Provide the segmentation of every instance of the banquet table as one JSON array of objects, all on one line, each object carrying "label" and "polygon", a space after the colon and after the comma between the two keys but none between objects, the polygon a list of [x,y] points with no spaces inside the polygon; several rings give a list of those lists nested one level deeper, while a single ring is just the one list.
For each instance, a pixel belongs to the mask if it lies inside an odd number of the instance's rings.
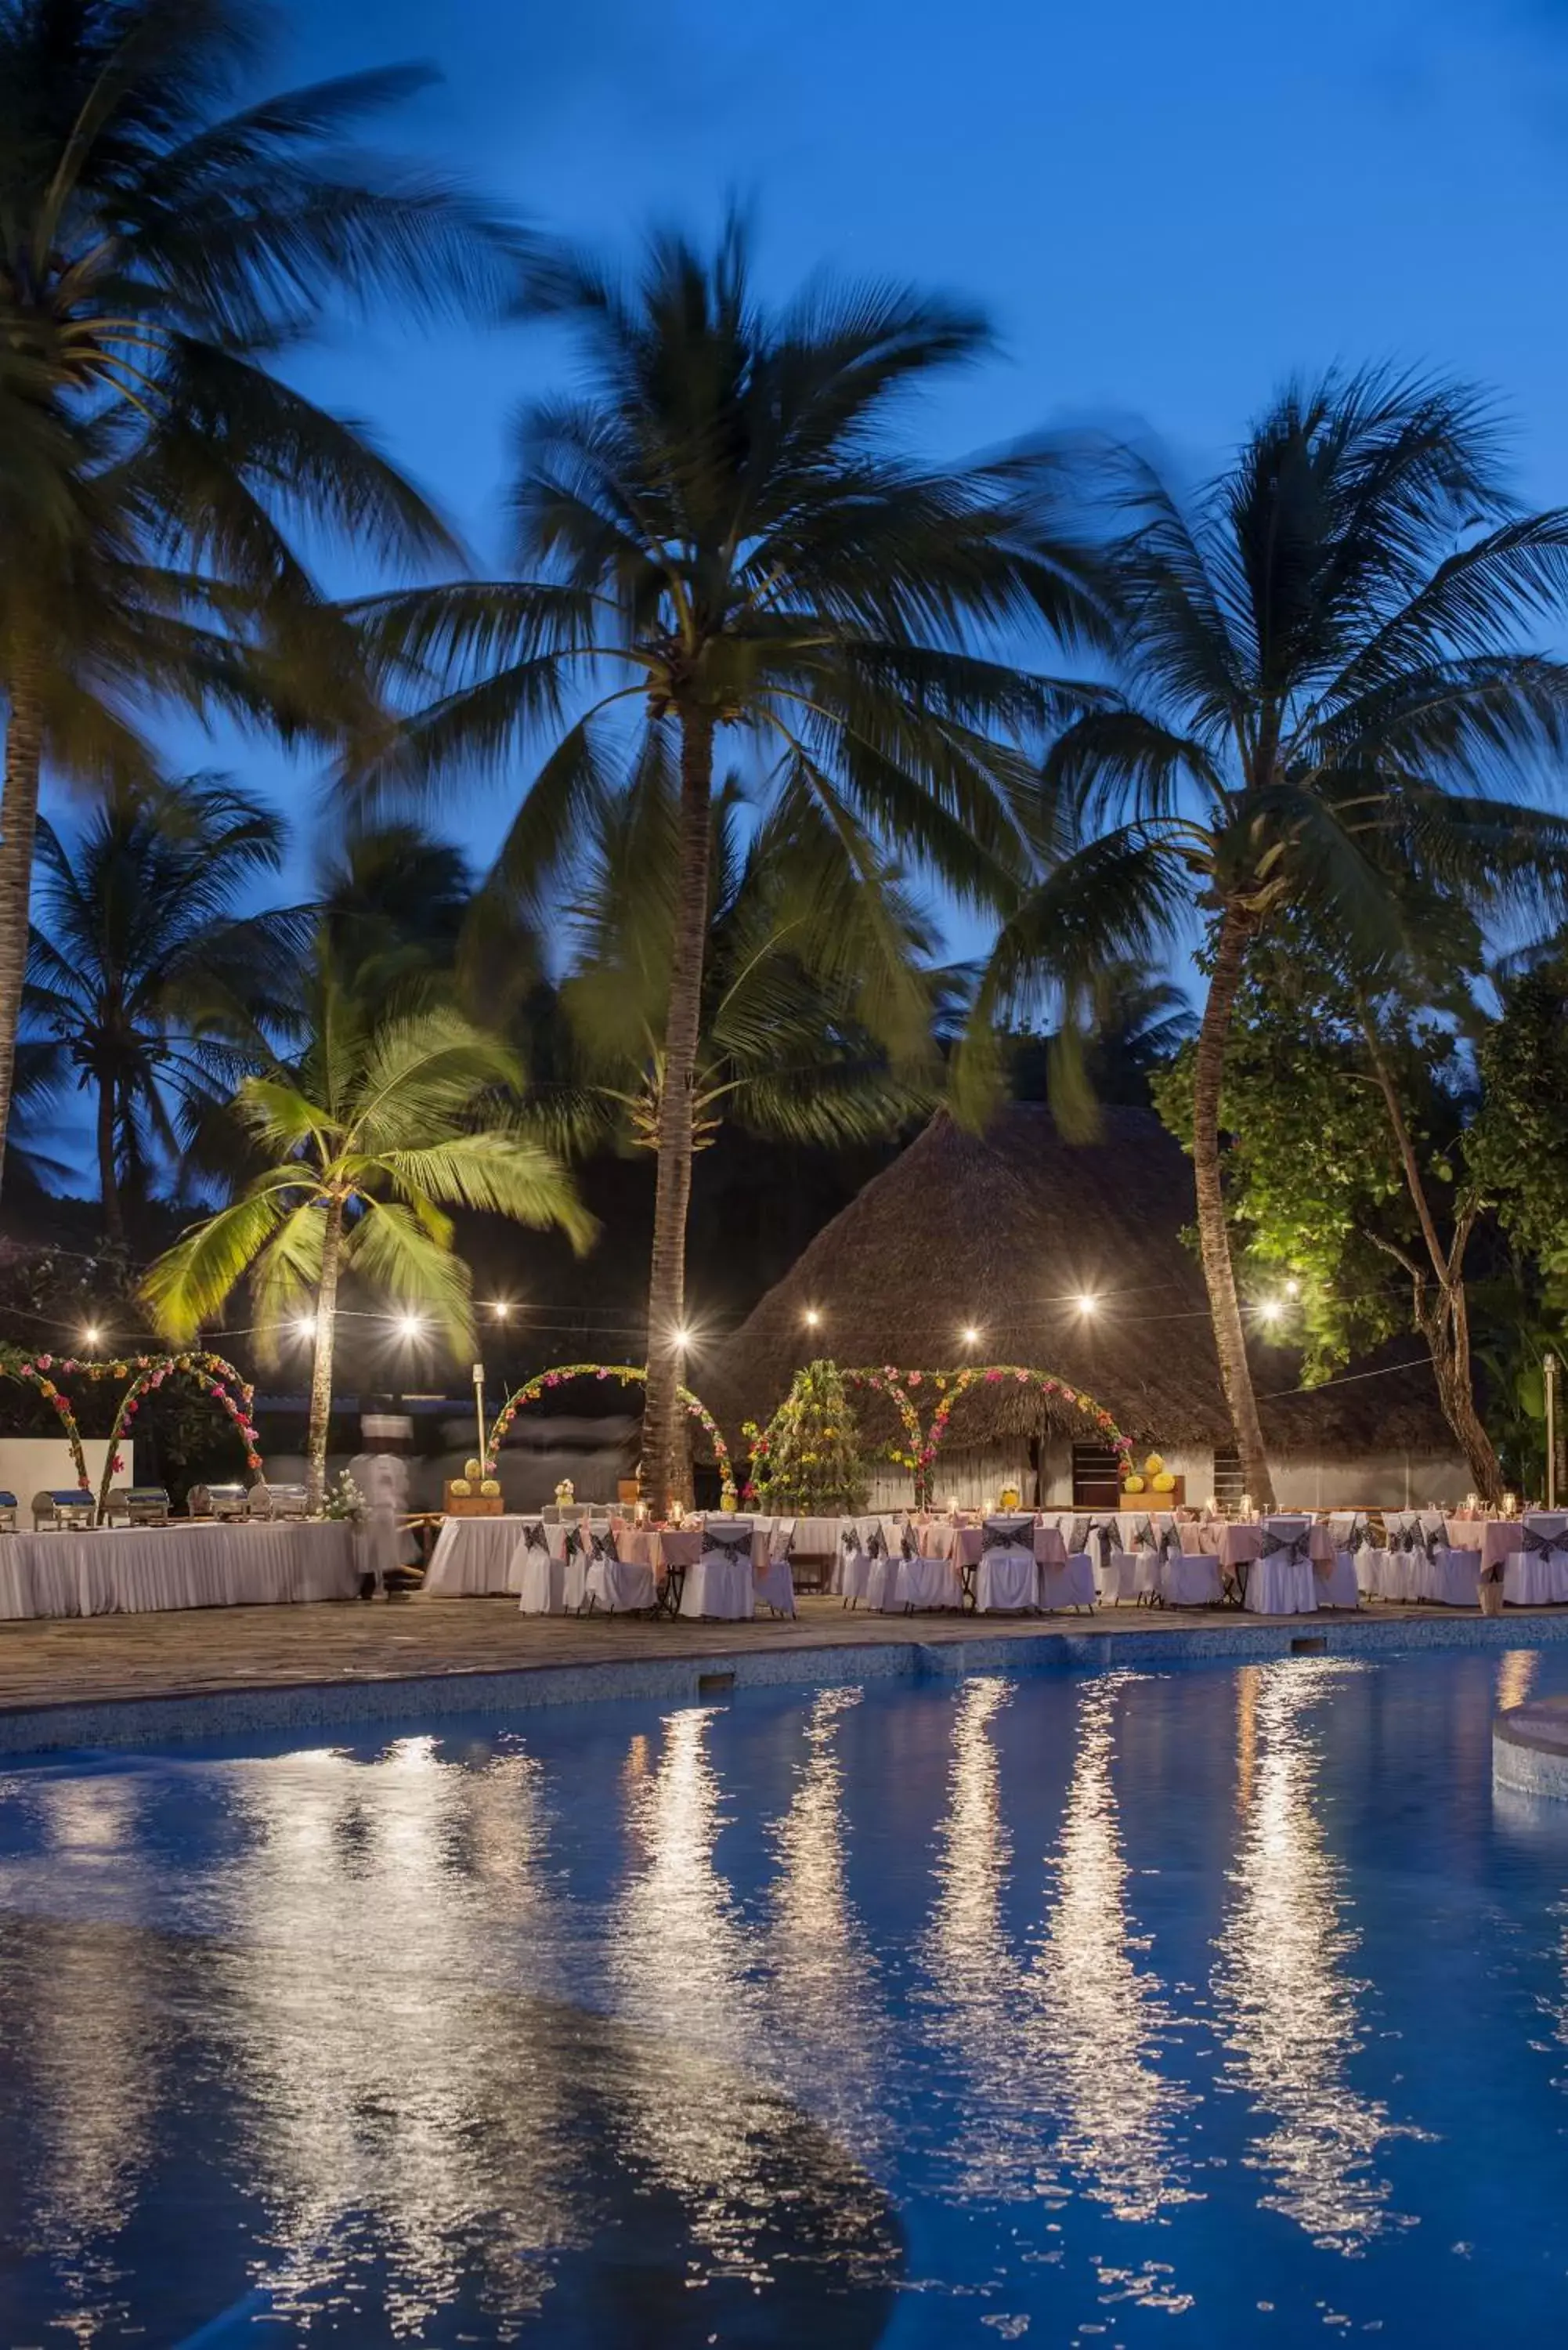
[{"label": "banquet table", "polygon": [[368,1544],[350,1523],[179,1523],[155,1527],[102,1529],[81,1533],[0,1534],[0,1619],[182,1609],[210,1606],[275,1604],[349,1598],[357,1594],[360,1571],[369,1562]]},{"label": "banquet table", "polygon": [[514,1572],[524,1527],[539,1521],[536,1513],[483,1517],[446,1517],[431,1555],[423,1586],[425,1595],[442,1597],[495,1593],[517,1593],[519,1586]]},{"label": "banquet table", "polygon": [[[1546,1605],[1568,1603],[1568,1559],[1555,1554],[1544,1559],[1525,1550],[1523,1518],[1506,1519],[1449,1519],[1446,1529],[1449,1549],[1480,1552],[1479,1573],[1493,1575],[1501,1571],[1504,1603],[1510,1605]],[[1527,1519],[1537,1533],[1555,1540],[1568,1536],[1568,1515],[1532,1511]]]}]

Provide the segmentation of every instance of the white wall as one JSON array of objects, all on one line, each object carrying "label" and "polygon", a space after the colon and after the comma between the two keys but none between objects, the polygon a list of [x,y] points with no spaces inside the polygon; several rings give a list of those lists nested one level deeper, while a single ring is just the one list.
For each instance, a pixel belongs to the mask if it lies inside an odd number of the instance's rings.
[{"label": "white wall", "polygon": [[[31,1526],[31,1502],[37,1492],[72,1488],[77,1484],[77,1471],[69,1444],[65,1439],[0,1437],[0,1488],[15,1492],[19,1505],[19,1523],[25,1529]],[[109,1452],[108,1439],[83,1439],[83,1449],[93,1492],[99,1488]],[[134,1483],[134,1449],[131,1440],[122,1440],[118,1449],[125,1466],[117,1482]]]}]

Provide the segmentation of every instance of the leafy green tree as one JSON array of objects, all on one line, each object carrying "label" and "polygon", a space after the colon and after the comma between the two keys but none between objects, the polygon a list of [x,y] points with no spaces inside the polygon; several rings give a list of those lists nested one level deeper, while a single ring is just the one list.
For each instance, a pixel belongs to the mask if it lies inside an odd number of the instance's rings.
[{"label": "leafy green tree", "polygon": [[1501,981],[1500,1015],[1486,1033],[1478,1054],[1485,1106],[1469,1142],[1476,1176],[1497,1199],[1508,1234],[1553,1279],[1568,1282],[1568,954],[1560,941],[1552,952]]},{"label": "leafy green tree", "polygon": [[122,1191],[144,1200],[152,1165],[179,1159],[178,1111],[230,1096],[253,1060],[256,1027],[285,1017],[307,928],[301,915],[239,914],[234,908],[258,874],[277,870],[286,832],[275,815],[223,781],[197,777],[181,785],[113,796],[73,834],[40,819],[38,833],[39,920],[33,933],[23,1006],[25,1037],[17,1067],[18,1102],[59,1101],[74,1088],[91,1096],[104,1230],[118,1243],[125,1238]]},{"label": "leafy green tree", "polygon": [[[1239,992],[1227,1054],[1223,1157],[1225,1204],[1252,1298],[1251,1319],[1273,1339],[1304,1338],[1303,1379],[1313,1385],[1355,1355],[1413,1327],[1427,1344],[1443,1410],[1484,1499],[1499,1499],[1504,1483],[1495,1448],[1475,1405],[1468,1259],[1484,1203],[1465,1161],[1474,1091],[1454,1019],[1472,1008],[1459,993],[1447,1020],[1396,985],[1359,990],[1315,948],[1304,923],[1286,918],[1255,952]],[[1170,1128],[1191,1148],[1196,1053],[1190,1045],[1153,1089]],[[1449,928],[1456,953],[1470,932],[1457,912]]]},{"label": "leafy green tree", "polygon": [[869,1488],[857,1420],[836,1363],[825,1358],[815,1360],[795,1374],[790,1393],[763,1432],[749,1427],[753,1461],[745,1497],[771,1513],[818,1516],[857,1513],[865,1507]]},{"label": "leafy green tree", "polygon": [[285,1324],[307,1317],[314,1347],[307,1451],[313,1506],[323,1493],[338,1287],[347,1274],[432,1320],[454,1354],[472,1343],[468,1269],[455,1254],[449,1206],[487,1211],[537,1228],[559,1227],[584,1248],[592,1228],[560,1163],[497,1109],[497,1097],[518,1091],[523,1076],[514,1055],[446,1005],[376,1018],[347,994],[327,964],[319,972],[310,1034],[297,1061],[243,1083],[234,1110],[266,1163],[239,1199],[192,1228],[149,1270],[143,1292],[159,1328],[173,1340],[187,1342],[249,1274],[264,1356],[275,1354]]},{"label": "leafy green tree", "polygon": [[140,721],[166,701],[331,740],[371,719],[350,629],[317,590],[292,529],[341,536],[360,553],[417,562],[452,545],[426,504],[358,430],[310,402],[275,370],[327,312],[389,292],[409,310],[494,307],[512,286],[518,251],[502,228],[441,180],[348,144],[360,120],[407,96],[425,77],[402,68],[339,79],[260,100],[249,99],[265,19],[251,0],[4,0],[0,7],[0,690],[7,708],[0,843],[0,1149],[8,1120],[39,783],[44,767],[87,785],[147,785],[157,771]]},{"label": "leafy green tree", "polygon": [[[1027,855],[1018,808],[1030,772],[1015,741],[1058,709],[1054,688],[974,650],[993,627],[1071,629],[1096,618],[1080,555],[1060,536],[1039,462],[931,470],[894,452],[888,427],[903,396],[988,348],[986,327],[974,313],[897,289],[815,290],[778,313],[756,296],[744,234],[732,222],[711,255],[673,234],[654,240],[632,285],[566,254],[535,273],[535,307],[576,330],[593,369],[587,397],[540,402],[524,413],[514,505],[520,577],[411,591],[373,602],[361,616],[377,656],[398,676],[437,677],[442,689],[374,769],[371,784],[403,795],[462,773],[495,772],[545,746],[496,860],[495,879],[545,904],[597,803],[625,786],[629,718],[640,713],[679,784],[674,926],[662,1035],[643,1467],[659,1501],[677,1485],[686,1230],[701,1063],[717,745],[731,740],[767,795],[786,794],[796,815],[790,850],[809,868],[833,856],[864,882],[889,854],[938,871],[967,899],[1002,902]],[[884,960],[896,972],[905,948],[890,918]]]},{"label": "leafy green tree", "polygon": [[1050,983],[1075,1015],[1109,960],[1146,960],[1199,914],[1208,927],[1207,989],[1192,1067],[1192,1138],[1199,1243],[1220,1366],[1246,1484],[1265,1503],[1272,1499],[1229,1239],[1220,1151],[1228,1046],[1250,955],[1291,908],[1305,911],[1320,933],[1350,941],[1357,966],[1374,975],[1405,951],[1412,881],[1479,908],[1527,899],[1563,866],[1568,821],[1522,806],[1519,789],[1543,751],[1560,752],[1568,735],[1568,667],[1519,641],[1560,609],[1568,588],[1568,514],[1521,514],[1506,488],[1494,421],[1469,391],[1370,372],[1289,388],[1262,417],[1231,468],[1191,496],[1134,452],[1106,455],[1127,682],[1064,727],[1044,765],[1042,831],[1057,845],[1048,875],[1004,926],[976,1009],[982,1024]]}]

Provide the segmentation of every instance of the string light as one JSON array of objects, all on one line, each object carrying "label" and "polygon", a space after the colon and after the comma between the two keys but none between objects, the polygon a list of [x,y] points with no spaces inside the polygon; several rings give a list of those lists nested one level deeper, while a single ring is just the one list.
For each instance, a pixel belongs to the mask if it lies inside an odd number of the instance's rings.
[{"label": "string light", "polygon": [[972,1347],[978,1343],[980,1336],[979,1329],[973,1326],[966,1326],[961,1334],[961,1343],[966,1347]]},{"label": "string light", "polygon": [[1299,1298],[1301,1292],[1300,1281],[1293,1277],[1287,1280],[1284,1284],[1284,1289],[1287,1298],[1293,1300]]},{"label": "string light", "polygon": [[805,1311],[803,1318],[806,1326],[815,1329],[819,1326],[822,1317],[819,1310],[814,1306],[809,1306]]},{"label": "string light", "polygon": [[98,1326],[89,1324],[80,1333],[80,1343],[86,1347],[95,1348],[100,1344],[101,1333]]},{"label": "string light", "polygon": [[1278,1321],[1282,1309],[1279,1299],[1270,1298],[1261,1302],[1257,1309],[1259,1315],[1264,1323],[1272,1325]]},{"label": "string light", "polygon": [[294,1335],[303,1343],[312,1343],[317,1336],[317,1322],[314,1315],[301,1315],[294,1324]]},{"label": "string light", "polygon": [[424,1326],[421,1315],[411,1312],[406,1312],[398,1317],[397,1329],[402,1338],[411,1341],[422,1335]]},{"label": "string light", "polygon": [[679,1326],[671,1332],[671,1344],[677,1352],[685,1352],[691,1344],[691,1333],[685,1326]]},{"label": "string light", "polygon": [[504,1322],[507,1319],[511,1309],[508,1301],[499,1299],[493,1302],[491,1308],[492,1314],[497,1321]]},{"label": "string light", "polygon": [[1075,1303],[1079,1314],[1086,1317],[1094,1315],[1097,1311],[1098,1299],[1091,1293],[1080,1293],[1076,1298]]}]

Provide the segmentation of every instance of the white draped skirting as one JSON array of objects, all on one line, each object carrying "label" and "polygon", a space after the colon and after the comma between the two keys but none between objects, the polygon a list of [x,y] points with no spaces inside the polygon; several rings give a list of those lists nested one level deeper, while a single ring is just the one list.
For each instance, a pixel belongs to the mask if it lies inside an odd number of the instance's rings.
[{"label": "white draped skirting", "polygon": [[370,1565],[369,1550],[346,1521],[323,1523],[174,1525],[75,1534],[0,1534],[0,1619],[182,1609],[212,1606],[295,1603],[353,1597],[362,1566]]}]

